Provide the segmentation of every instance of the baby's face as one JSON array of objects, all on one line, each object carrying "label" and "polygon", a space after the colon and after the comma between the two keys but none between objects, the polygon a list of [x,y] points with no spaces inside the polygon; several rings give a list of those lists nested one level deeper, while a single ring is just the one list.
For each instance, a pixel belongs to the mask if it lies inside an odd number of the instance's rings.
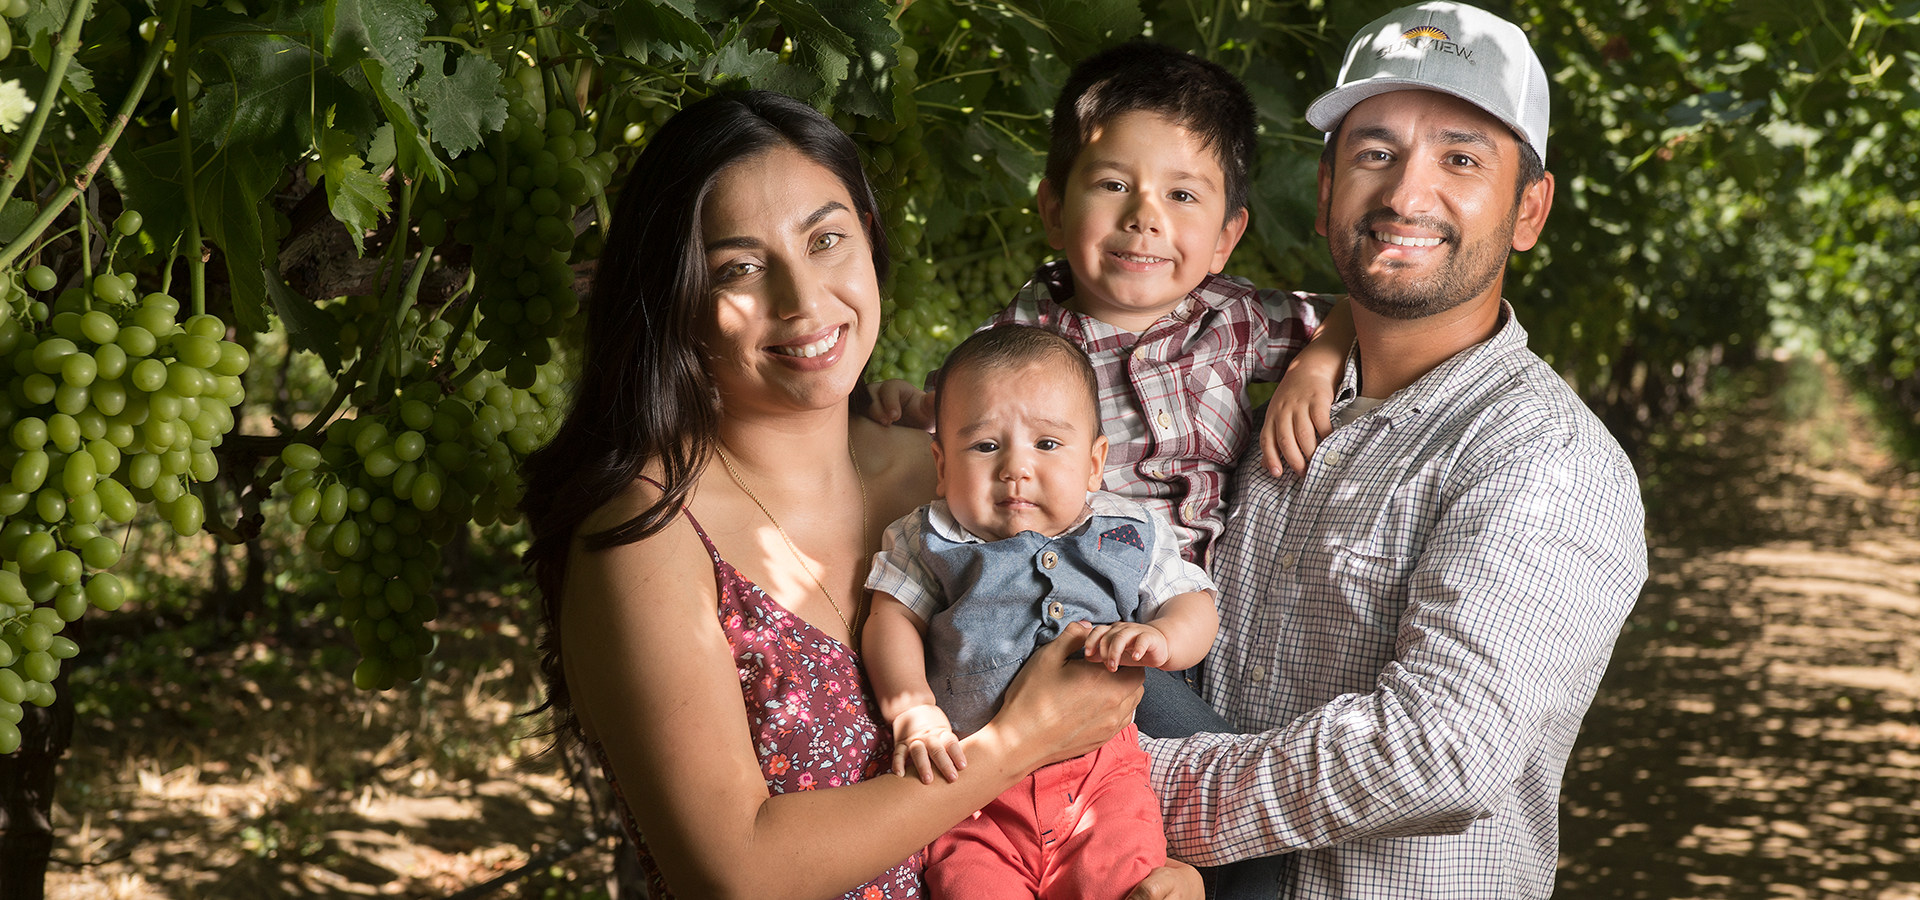
[{"label": "baby's face", "polygon": [[938,492],[960,524],[984,540],[1001,540],[1029,530],[1052,537],[1070,528],[1085,507],[1087,491],[1100,489],[1108,440],[1097,432],[1097,411],[1085,386],[1065,361],[1048,359],[995,370],[964,369],[941,383],[940,431],[933,447],[938,476]]}]

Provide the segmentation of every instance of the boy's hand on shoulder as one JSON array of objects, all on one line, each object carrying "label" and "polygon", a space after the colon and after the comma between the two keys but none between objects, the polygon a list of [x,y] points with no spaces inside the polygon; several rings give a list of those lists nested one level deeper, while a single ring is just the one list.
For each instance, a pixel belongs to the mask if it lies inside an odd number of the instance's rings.
[{"label": "boy's hand on shoulder", "polygon": [[866,385],[870,401],[866,414],[877,423],[927,430],[933,428],[933,393],[921,391],[908,382],[900,379],[890,379],[879,383]]},{"label": "boy's hand on shoulder", "polygon": [[1268,406],[1260,437],[1263,462],[1269,473],[1277,477],[1283,473],[1282,465],[1301,475],[1305,474],[1309,460],[1317,447],[1317,442],[1331,432],[1330,410],[1334,395],[1330,384],[1322,380],[1290,373],[1277,386]]},{"label": "boy's hand on shoulder", "polygon": [[1169,641],[1163,632],[1149,624],[1129,622],[1095,626],[1087,642],[1085,654],[1089,661],[1104,664],[1109,671],[1117,671],[1120,666],[1163,667],[1170,658]]},{"label": "boy's hand on shoulder", "polygon": [[967,765],[963,748],[946,714],[933,704],[921,704],[907,709],[893,720],[895,743],[893,758],[893,773],[904,777],[909,760],[923,783],[932,784],[936,773],[949,782],[957,781],[959,773]]}]

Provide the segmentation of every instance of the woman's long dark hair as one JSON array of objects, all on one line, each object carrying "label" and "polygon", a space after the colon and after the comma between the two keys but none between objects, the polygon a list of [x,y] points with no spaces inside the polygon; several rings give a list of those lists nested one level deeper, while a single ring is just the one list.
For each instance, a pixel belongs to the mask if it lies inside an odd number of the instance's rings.
[{"label": "woman's long dark hair", "polygon": [[827,118],[803,103],[775,92],[753,91],[714,95],[679,112],[651,138],[625,182],[587,304],[583,360],[569,413],[552,441],[523,461],[524,510],[534,539],[524,559],[542,593],[546,630],[540,646],[554,729],[564,741],[577,725],[560,660],[559,626],[567,557],[582,521],[626,489],[648,464],[657,461],[663,488],[660,498],[637,515],[610,528],[577,537],[595,551],[639,541],[664,529],[683,506],[717,439],[720,407],[699,344],[716,315],[700,235],[703,203],[721,171],[777,147],[790,147],[833,173],[846,188],[868,233],[877,277],[884,284],[889,266],[880,213],[853,142]]}]

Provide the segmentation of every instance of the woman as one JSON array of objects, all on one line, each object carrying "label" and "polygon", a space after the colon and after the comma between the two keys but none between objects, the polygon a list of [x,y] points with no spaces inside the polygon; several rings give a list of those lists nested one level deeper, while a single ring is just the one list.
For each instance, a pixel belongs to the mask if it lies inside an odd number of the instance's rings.
[{"label": "woman", "polygon": [[1058,641],[1030,665],[997,718],[964,747],[970,767],[952,784],[874,776],[888,769],[890,749],[852,651],[864,610],[861,583],[883,527],[932,495],[925,434],[850,417],[848,405],[880,328],[879,287],[888,263],[877,208],[850,140],[815,110],[779,95],[759,92],[710,98],[681,112],[654,136],[626,184],[593,293],[583,369],[572,411],[553,443],[526,461],[527,510],[535,538],[528,555],[546,602],[545,670],[559,730],[586,738],[621,791],[656,887],[684,897],[897,897],[918,895],[917,849],[1039,765],[1090,751],[1126,723],[1139,683],[1066,658],[1072,641]]}]

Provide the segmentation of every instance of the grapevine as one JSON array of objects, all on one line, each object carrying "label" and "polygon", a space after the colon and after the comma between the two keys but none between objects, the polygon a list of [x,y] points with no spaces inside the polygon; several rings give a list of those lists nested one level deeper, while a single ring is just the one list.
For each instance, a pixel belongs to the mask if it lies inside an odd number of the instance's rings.
[{"label": "grapevine", "polygon": [[[138,297],[132,273],[100,271],[55,294],[60,277],[47,265],[33,265],[19,285],[9,273],[8,304],[0,313],[0,354],[10,362],[5,391],[0,393],[0,427],[10,440],[0,452],[0,467],[9,477],[0,487],[0,589],[0,754],[19,747],[23,703],[50,706],[62,663],[79,653],[79,646],[60,632],[92,607],[111,612],[124,604],[128,591],[111,569],[121,556],[121,543],[110,533],[132,522],[139,507],[150,504],[182,537],[200,532],[206,511],[191,486],[215,479],[220,467],[214,452],[235,425],[233,410],[246,398],[241,378],[251,361],[245,348],[226,339],[228,325],[213,315],[193,315],[179,322],[180,303],[164,292]],[[139,232],[141,215],[129,209],[114,224],[121,237]]]}]

